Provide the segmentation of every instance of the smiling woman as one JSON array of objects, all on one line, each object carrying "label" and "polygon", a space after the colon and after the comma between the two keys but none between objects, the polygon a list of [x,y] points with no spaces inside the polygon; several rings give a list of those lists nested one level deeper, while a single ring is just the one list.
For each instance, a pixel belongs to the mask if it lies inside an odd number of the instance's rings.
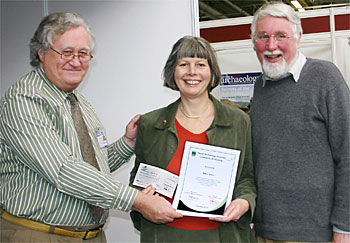
[{"label": "smiling woman", "polygon": [[[200,100],[203,95],[203,99],[207,99],[208,102],[199,104],[200,106],[204,106],[204,110],[198,109],[202,107],[193,107],[197,110],[193,111],[189,111],[188,114],[198,116],[205,115],[204,111],[206,110],[205,106],[209,106],[208,92],[208,88],[211,78],[211,71],[207,60],[203,58],[192,57],[188,57],[179,59],[176,67],[175,74],[175,83],[179,89],[180,93],[184,100],[196,98]],[[183,106],[185,102],[182,102],[181,105]],[[199,114],[190,114],[196,112]]]},{"label": "smiling woman", "polygon": [[[250,127],[249,117],[239,109],[222,103],[209,94],[211,90],[217,86],[221,79],[221,74],[214,51],[208,42],[202,38],[186,36],[178,40],[174,45],[163,70],[164,86],[180,92],[180,98],[168,106],[143,115],[140,120],[135,150],[136,156],[135,165],[131,173],[130,180],[131,186],[141,162],[162,168],[174,174],[179,175],[184,148],[186,141],[207,144],[240,150],[241,154],[234,194],[231,204],[225,210],[225,218],[202,218],[185,216],[167,224],[151,224],[138,213],[133,211],[131,215],[135,226],[141,233],[141,242],[148,242],[249,242],[254,241],[254,237],[249,226],[255,203],[255,186],[253,178],[253,167],[251,158]],[[174,198],[167,198],[171,203]]]}]

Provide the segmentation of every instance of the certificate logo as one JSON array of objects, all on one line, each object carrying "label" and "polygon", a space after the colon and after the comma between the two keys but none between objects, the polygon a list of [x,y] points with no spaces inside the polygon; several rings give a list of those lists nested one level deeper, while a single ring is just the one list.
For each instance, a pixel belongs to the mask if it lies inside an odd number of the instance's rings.
[{"label": "certificate logo", "polygon": [[196,151],[192,151],[192,155],[193,157],[196,156]]}]

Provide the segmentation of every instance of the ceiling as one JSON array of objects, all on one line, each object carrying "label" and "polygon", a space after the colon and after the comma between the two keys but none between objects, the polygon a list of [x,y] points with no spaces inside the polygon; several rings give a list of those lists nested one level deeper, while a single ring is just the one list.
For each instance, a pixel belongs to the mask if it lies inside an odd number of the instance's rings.
[{"label": "ceiling", "polygon": [[[261,6],[270,1],[266,0],[199,0],[199,13],[200,21],[206,21],[230,18],[253,16],[256,10]],[[306,11],[311,10],[325,8],[345,6],[350,6],[350,0],[335,0],[331,1],[323,0],[298,0],[299,2]],[[290,0],[283,0],[283,2],[291,5]]]}]

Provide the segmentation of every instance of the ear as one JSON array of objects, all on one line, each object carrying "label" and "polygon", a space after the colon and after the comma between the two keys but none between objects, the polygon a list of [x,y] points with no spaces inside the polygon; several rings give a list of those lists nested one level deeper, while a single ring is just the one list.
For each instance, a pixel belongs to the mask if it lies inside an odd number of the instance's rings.
[{"label": "ear", "polygon": [[298,50],[300,48],[301,34],[302,33],[300,33],[298,38],[296,42],[297,48]]},{"label": "ear", "polygon": [[40,62],[43,62],[45,58],[44,57],[45,52],[44,54],[42,47],[40,47],[38,51],[38,54]]},{"label": "ear", "polygon": [[252,41],[253,46],[253,50],[256,51],[256,44],[255,40],[251,39]]}]

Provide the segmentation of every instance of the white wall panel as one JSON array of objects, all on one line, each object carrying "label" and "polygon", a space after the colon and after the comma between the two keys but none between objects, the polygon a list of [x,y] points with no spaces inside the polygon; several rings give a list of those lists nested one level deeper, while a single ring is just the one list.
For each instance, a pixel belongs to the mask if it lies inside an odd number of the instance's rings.
[{"label": "white wall panel", "polygon": [[0,47],[1,45],[0,54],[0,98],[8,88],[22,76],[31,69],[29,62],[29,48],[28,44],[36,29],[36,28],[40,21],[42,16],[42,5],[40,1],[20,1],[0,0],[1,16],[1,32]]}]

